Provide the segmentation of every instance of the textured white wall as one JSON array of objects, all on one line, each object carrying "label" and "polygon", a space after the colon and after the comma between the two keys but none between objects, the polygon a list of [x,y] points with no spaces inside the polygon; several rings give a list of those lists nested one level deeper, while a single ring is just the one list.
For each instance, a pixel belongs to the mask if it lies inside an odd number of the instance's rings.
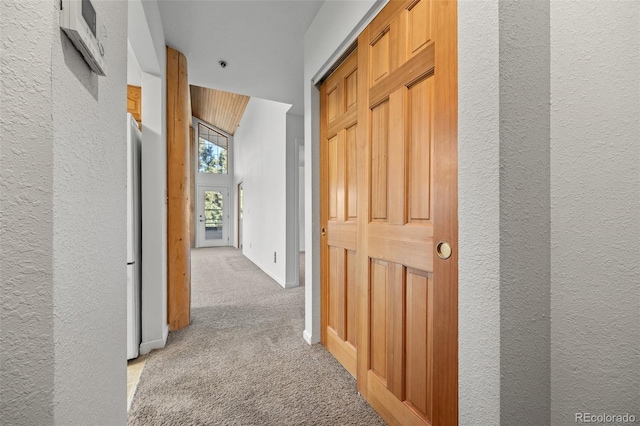
[{"label": "textured white wall", "polygon": [[[15,262],[20,268],[3,268],[3,289],[5,284],[5,270],[11,274],[6,282],[20,285],[20,289],[3,295],[3,317],[7,305],[21,321],[2,322],[3,377],[2,420],[8,424],[124,424],[126,420],[126,332],[126,244],[125,221],[126,138],[125,116],[126,110],[127,3],[95,3],[96,10],[110,37],[104,39],[107,77],[99,77],[91,72],[80,54],[59,27],[59,1],[3,3],[1,19],[3,44],[3,170],[12,173],[3,182],[8,195],[7,225],[18,228],[4,236],[2,257]],[[15,141],[16,145],[5,158],[5,141]],[[14,342],[5,346],[6,339]]]},{"label": "textured white wall", "polygon": [[128,5],[128,36],[131,49],[141,69],[142,101],[142,120],[143,121],[141,164],[142,233],[142,340],[140,348],[141,353],[146,353],[154,349],[164,347],[168,335],[167,314],[167,244],[166,231],[167,223],[166,188],[166,47],[157,3],[153,1],[129,0]]},{"label": "textured white wall", "polygon": [[[243,254],[284,287],[286,287],[286,264],[285,260],[286,244],[286,114],[291,105],[252,97],[249,102],[234,137],[235,145],[235,174],[236,184],[243,181]],[[276,262],[274,262],[274,252],[276,252]]]},{"label": "textured white wall", "polygon": [[142,86],[142,73],[138,61],[132,48],[130,43],[128,43],[127,71],[127,85]]},{"label": "textured white wall", "polygon": [[487,1],[460,1],[458,5],[458,57],[459,65],[458,122],[459,264],[459,425],[500,425],[500,323],[499,158],[499,69],[498,0]]},{"label": "textured white wall", "polygon": [[286,257],[286,277],[287,287],[299,286],[299,265],[300,261],[299,250],[299,234],[302,227],[299,224],[299,199],[300,195],[299,180],[299,154],[298,150],[299,140],[303,139],[304,131],[304,116],[288,113],[286,116],[286,131],[287,135],[286,148],[286,200],[287,204],[286,211],[287,218],[286,219]]},{"label": "textured white wall", "polygon": [[107,421],[115,423],[125,422],[126,344],[126,208],[125,199],[126,177],[126,129],[125,125],[127,66],[127,3],[95,3],[95,7],[101,23],[107,28],[108,36],[104,41],[107,77],[99,77],[91,71],[80,54],[65,35],[55,34],[52,47],[53,125],[54,130],[53,221],[53,244],[55,375],[54,414],[56,424],[98,424]]},{"label": "textured white wall", "polygon": [[[305,169],[303,165],[298,168],[298,202],[299,200],[298,211],[299,235],[299,251],[304,253],[305,247],[305,206],[304,202],[305,198]],[[304,148],[302,145],[299,149],[303,152]]]},{"label": "textured white wall", "polygon": [[565,425],[574,422],[574,413],[583,412],[616,414],[630,412],[640,418],[640,238],[640,3],[631,1],[584,2],[553,0],[551,4],[551,181],[552,383],[552,425]]},{"label": "textured white wall", "polygon": [[550,12],[548,2],[499,2],[459,1],[459,158],[460,282],[459,380],[460,424],[573,424],[575,412],[635,413],[640,405],[639,353],[640,297],[640,219],[640,153],[639,6],[637,2],[581,2],[551,1]]},{"label": "textured white wall", "polygon": [[550,109],[550,52],[549,1],[500,0],[499,4],[500,106],[500,333],[501,408],[500,419],[502,424],[548,425],[550,421],[550,155]]},{"label": "textured white wall", "polygon": [[53,154],[52,81],[51,56],[53,39],[60,36],[54,27],[57,17],[54,1],[47,4],[11,2],[2,1],[0,6],[0,267],[0,418],[3,424],[20,425],[53,424],[54,360],[53,309],[53,224],[52,220],[53,186]]},{"label": "textured white wall", "polygon": [[164,347],[168,335],[167,312],[167,239],[166,168],[166,88],[165,73],[161,78],[143,71],[142,76],[142,110],[143,122],[141,160],[142,239],[142,340],[140,348],[141,353],[147,353],[153,349]]}]

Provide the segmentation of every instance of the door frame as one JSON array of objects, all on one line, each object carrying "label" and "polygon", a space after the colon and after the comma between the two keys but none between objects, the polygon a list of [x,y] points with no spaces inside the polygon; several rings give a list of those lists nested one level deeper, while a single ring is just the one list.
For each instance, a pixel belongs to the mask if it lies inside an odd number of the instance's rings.
[{"label": "door frame", "polygon": [[[358,125],[358,105],[343,109],[339,108],[331,125],[327,119],[327,105],[321,101],[327,96],[327,90],[338,92],[338,99],[345,98],[343,80],[358,71],[358,46],[355,42],[344,58],[322,84],[320,92],[321,102],[320,155],[320,190],[321,208],[320,215],[321,237],[320,259],[321,265],[321,292],[320,303],[321,329],[320,334],[321,342],[355,379],[357,372],[357,353],[354,344],[347,342],[348,322],[349,313],[353,313],[357,318],[359,305],[358,297],[351,303],[345,303],[343,337],[337,327],[334,333],[328,331],[329,326],[331,291],[331,246],[336,247],[339,251],[344,250],[344,264],[346,269],[348,253],[355,248],[347,249],[336,241],[335,235],[345,236],[345,231],[335,227],[331,236],[329,223],[331,219],[336,225],[358,228],[362,219],[359,209],[355,221],[349,220],[348,203],[348,182],[344,181],[344,193],[342,197],[343,203],[336,204],[336,209],[342,204],[342,213],[338,212],[336,218],[330,219],[330,152],[328,135],[329,127],[334,126],[331,136],[337,130],[334,125],[341,123],[335,137],[340,145],[340,135],[342,135],[342,146],[338,148],[338,157],[343,157],[345,162],[349,158],[346,133],[347,129]],[[358,293],[360,274],[359,267],[356,263],[354,274],[355,286],[354,294]],[[345,301],[348,293],[348,280],[345,270],[344,281]],[[348,171],[348,165],[344,163],[343,179],[352,174]],[[354,177],[359,181],[361,172],[359,169]],[[356,117],[345,122],[345,117]],[[358,141],[356,137],[356,151]],[[353,324],[357,324],[357,320]]]},{"label": "door frame", "polygon": [[[304,219],[301,224],[300,217],[300,152],[304,152],[304,138],[295,137],[295,160],[296,164],[294,169],[295,181],[295,187],[296,187],[294,199],[295,199],[295,245],[294,243],[295,251],[294,262],[297,279],[299,282],[300,266],[300,254],[302,250],[300,243],[301,234],[305,232],[306,228],[301,231],[301,225],[304,225]],[[303,185],[303,190],[307,190],[306,189]]]},{"label": "door frame", "polygon": [[320,85],[342,61],[357,41],[359,35],[389,2],[389,0],[375,1],[368,10],[364,12],[357,22],[345,20],[339,28],[346,36],[340,40],[332,40],[333,47],[321,47],[316,53],[316,59],[304,63],[311,69],[305,72],[306,81],[305,94],[310,100],[307,106],[309,112],[304,113],[310,115],[310,123],[305,126],[305,192],[309,193],[308,200],[305,204],[305,229],[312,231],[305,237],[305,261],[306,265],[305,270],[305,326],[303,337],[307,343],[312,344],[319,343],[321,339],[321,328],[320,301],[321,293],[320,272],[321,268],[320,257],[321,248],[320,223],[321,202],[320,189]]},{"label": "door frame", "polygon": [[[437,105],[451,102],[442,110],[444,115],[437,115],[434,124],[436,138],[445,141],[438,150],[446,158],[456,160],[435,167],[435,172],[452,176],[451,184],[442,187],[440,191],[446,195],[446,206],[452,206],[450,210],[437,208],[434,217],[441,219],[448,216],[450,211],[454,211],[457,216],[434,236],[434,243],[438,241],[449,241],[455,249],[450,262],[455,264],[455,269],[436,262],[434,274],[451,278],[455,284],[445,290],[440,290],[436,300],[438,315],[442,315],[443,321],[448,327],[437,327],[433,334],[437,336],[455,336],[447,340],[443,353],[437,354],[438,364],[444,366],[444,371],[439,371],[434,374],[434,380],[443,386],[444,392],[434,397],[434,424],[457,422],[458,400],[458,349],[457,345],[458,325],[458,227],[457,204],[458,200],[457,185],[458,168],[457,153],[457,89],[458,85],[457,72],[457,1],[436,3],[435,13],[440,16],[445,16],[448,23],[451,18],[455,24],[450,31],[453,37],[437,44],[435,56],[440,70],[446,70],[438,75],[438,81],[443,85],[436,88],[434,98]],[[328,62],[331,66],[326,65],[315,75],[311,89],[312,132],[314,148],[307,150],[307,158],[314,160],[312,169],[314,196],[312,202],[314,217],[320,216],[320,224],[315,223],[312,248],[318,253],[313,253],[314,263],[318,262],[311,272],[315,278],[319,269],[320,279],[312,283],[316,288],[306,295],[312,295],[313,299],[306,305],[307,309],[312,308],[312,315],[306,314],[313,322],[306,322],[305,338],[314,342],[325,340],[324,335],[325,329],[323,319],[326,307],[322,275],[327,271],[323,255],[324,246],[320,228],[326,225],[323,201],[327,198],[323,186],[326,175],[322,162],[319,166],[316,158],[322,158],[322,131],[324,118],[320,106],[320,85],[326,76],[341,63],[340,57],[335,52]],[[370,22],[368,19],[363,25],[353,30],[351,34],[360,35]],[[456,51],[455,57],[448,57],[448,48]],[[385,418],[393,422],[397,420],[387,412]],[[435,30],[439,33],[450,30],[441,26]],[[455,311],[444,309],[452,304],[456,307]],[[362,391],[360,384],[360,374],[358,374],[358,389]],[[378,15],[379,9],[372,14],[371,19]],[[344,52],[345,41],[338,50]],[[447,385],[455,381],[455,387]],[[385,1],[381,8],[389,4]],[[318,325],[317,317],[321,317]],[[309,330],[315,334],[309,335]]]},{"label": "door frame", "polygon": [[[230,232],[229,228],[230,216],[229,201],[231,200],[229,187],[225,185],[218,185],[200,184],[197,185],[196,198],[196,221],[197,225],[196,230],[196,245],[198,248],[211,247],[218,247],[229,246],[230,242]],[[222,244],[217,244],[207,245],[202,243],[205,241],[203,233],[203,226],[200,225],[201,221],[201,214],[203,205],[200,198],[204,191],[209,188],[216,189],[223,189],[223,197],[225,197],[223,204],[223,233]],[[226,237],[226,244],[225,241],[225,235]]]},{"label": "door frame", "polygon": [[242,237],[243,215],[243,192],[244,190],[242,181],[237,184],[237,248],[241,250],[243,249]]}]

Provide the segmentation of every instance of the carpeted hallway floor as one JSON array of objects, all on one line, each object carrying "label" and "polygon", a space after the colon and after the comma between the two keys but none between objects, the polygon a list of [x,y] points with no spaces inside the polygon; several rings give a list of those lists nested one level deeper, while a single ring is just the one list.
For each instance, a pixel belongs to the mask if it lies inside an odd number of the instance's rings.
[{"label": "carpeted hallway floor", "polygon": [[325,425],[329,426],[352,425],[384,425],[383,421],[356,392],[355,381],[321,345],[309,346],[302,338],[304,315],[304,286],[285,290],[233,248],[193,249],[192,256],[192,325],[185,329],[170,333],[166,348],[149,355],[129,413],[129,425]]}]

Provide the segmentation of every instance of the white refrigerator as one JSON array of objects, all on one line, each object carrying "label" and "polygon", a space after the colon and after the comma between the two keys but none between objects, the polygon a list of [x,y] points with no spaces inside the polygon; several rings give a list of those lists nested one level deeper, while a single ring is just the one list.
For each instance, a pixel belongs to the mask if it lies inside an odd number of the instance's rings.
[{"label": "white refrigerator", "polygon": [[139,348],[141,340],[141,222],[140,159],[142,135],[137,122],[129,112],[127,118],[127,244],[127,359],[136,358],[139,354]]}]

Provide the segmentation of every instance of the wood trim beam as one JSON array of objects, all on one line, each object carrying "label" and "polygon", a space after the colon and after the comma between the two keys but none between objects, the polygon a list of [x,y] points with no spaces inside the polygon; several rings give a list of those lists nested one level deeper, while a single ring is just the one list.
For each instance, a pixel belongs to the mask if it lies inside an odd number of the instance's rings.
[{"label": "wood trim beam", "polygon": [[190,174],[191,170],[190,147],[190,135],[191,111],[189,101],[189,90],[186,57],[177,50],[167,47],[167,269],[167,313],[170,330],[174,331],[190,325],[191,284],[190,279],[190,199],[191,195]]}]

